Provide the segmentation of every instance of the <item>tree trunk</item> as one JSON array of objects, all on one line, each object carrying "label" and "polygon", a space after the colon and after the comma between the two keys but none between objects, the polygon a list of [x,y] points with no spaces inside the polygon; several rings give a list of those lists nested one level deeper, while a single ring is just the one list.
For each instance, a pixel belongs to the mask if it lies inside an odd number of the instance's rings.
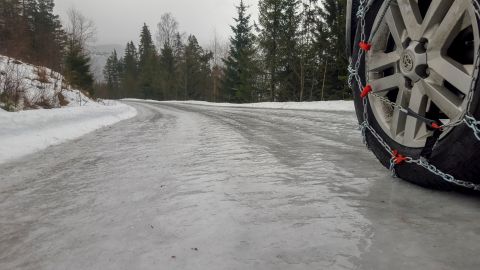
[{"label": "tree trunk", "polygon": [[321,96],[321,100],[323,101],[325,100],[324,97],[325,83],[327,70],[328,66],[327,67],[327,62],[325,62],[325,69],[323,78],[322,87]]}]

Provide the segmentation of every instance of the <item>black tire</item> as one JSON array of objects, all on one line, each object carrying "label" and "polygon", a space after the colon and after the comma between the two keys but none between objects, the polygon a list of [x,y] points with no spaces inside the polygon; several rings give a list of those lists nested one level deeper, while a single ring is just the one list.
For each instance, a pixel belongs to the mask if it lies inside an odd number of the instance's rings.
[{"label": "black tire", "polygon": [[[429,162],[445,173],[447,173],[458,179],[480,184],[480,141],[477,140],[472,130],[465,125],[460,125],[453,130],[436,144]],[[396,167],[396,171],[399,177],[409,182],[428,188],[443,190],[451,190],[468,191],[465,189],[449,183],[425,169],[415,164],[404,164]],[[421,148],[410,148],[399,144],[393,140],[385,133],[376,120],[371,108],[368,105],[367,112],[370,124],[377,132],[392,148],[397,150],[404,155],[419,159],[422,150]],[[391,155],[386,151],[372,135],[371,133],[367,131],[367,142],[369,147],[384,166],[388,168],[390,164]],[[368,38],[374,21],[384,0],[378,0],[373,3],[366,17],[366,33]],[[477,80],[474,96],[471,115],[480,120],[480,84]],[[360,123],[364,122],[363,115],[363,107],[360,95],[361,90],[354,84],[354,97],[356,112]],[[359,48],[358,48],[360,28],[357,27],[353,45],[352,59],[355,63]],[[360,73],[363,84],[365,84],[365,61],[364,57],[361,61]]]}]

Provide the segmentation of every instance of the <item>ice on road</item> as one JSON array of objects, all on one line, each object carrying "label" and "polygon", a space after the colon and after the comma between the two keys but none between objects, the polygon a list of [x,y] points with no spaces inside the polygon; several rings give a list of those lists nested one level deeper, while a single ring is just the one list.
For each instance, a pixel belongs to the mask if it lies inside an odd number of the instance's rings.
[{"label": "ice on road", "polygon": [[46,150],[0,166],[0,269],[227,269],[466,269],[479,269],[480,231],[479,200],[461,195],[430,191],[393,179],[362,144],[355,117],[352,112],[304,111],[211,107],[182,104],[127,102],[138,110],[138,115],[117,125],[99,130],[69,143],[51,147]]},{"label": "ice on road", "polygon": [[136,114],[135,108],[123,104],[111,101],[109,105],[101,105],[93,102],[85,106],[40,110],[33,110],[8,113],[0,109],[0,164],[44,149],[52,145],[56,145],[82,136],[97,129],[117,123],[120,121],[134,117]]}]

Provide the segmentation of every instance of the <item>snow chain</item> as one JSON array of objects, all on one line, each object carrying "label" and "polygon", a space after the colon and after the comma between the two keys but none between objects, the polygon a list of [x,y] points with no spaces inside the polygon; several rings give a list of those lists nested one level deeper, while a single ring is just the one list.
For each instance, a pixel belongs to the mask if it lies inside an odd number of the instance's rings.
[{"label": "snow chain", "polygon": [[[368,96],[371,95],[388,105],[399,110],[401,112],[416,118],[426,123],[432,130],[443,130],[450,127],[455,127],[464,124],[473,130],[475,136],[480,142],[480,121],[469,115],[473,98],[475,88],[479,73],[480,53],[480,47],[477,51],[474,67],[473,78],[470,88],[471,91],[467,97],[468,107],[462,120],[443,125],[434,120],[428,119],[377,94],[368,83],[368,72],[365,84],[363,83],[359,74],[362,56],[371,49],[371,42],[376,34],[393,0],[387,0],[379,17],[378,24],[373,29],[367,41],[365,28],[366,22],[365,18],[374,0],[360,0],[359,6],[356,15],[360,23],[360,40],[357,58],[355,63],[351,61],[348,68],[349,76],[348,83],[350,88],[354,89],[354,84],[357,84],[363,104],[363,117],[364,121],[360,125],[364,143],[368,146],[367,137],[367,130],[391,156],[390,163],[390,169],[394,177],[396,177],[396,166],[406,163],[411,164],[415,164],[427,170],[433,174],[440,177],[446,182],[469,189],[480,191],[480,184],[459,180],[452,176],[439,170],[437,167],[429,163],[425,157],[421,157],[416,159],[402,155],[390,147],[388,143],[383,139],[369,123],[368,114]],[[472,0],[475,8],[476,15],[480,20],[480,5],[479,0]]]}]

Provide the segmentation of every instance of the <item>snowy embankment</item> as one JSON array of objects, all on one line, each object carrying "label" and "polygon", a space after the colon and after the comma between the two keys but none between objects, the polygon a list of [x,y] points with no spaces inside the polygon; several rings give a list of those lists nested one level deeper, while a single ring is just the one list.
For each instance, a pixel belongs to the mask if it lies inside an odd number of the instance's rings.
[{"label": "snowy embankment", "polygon": [[32,109],[69,107],[82,106],[93,101],[81,91],[71,87],[63,76],[59,73],[47,68],[41,66],[37,66],[22,62],[16,59],[0,55],[0,107],[10,111],[18,111]]},{"label": "snowy embankment", "polygon": [[151,100],[125,99],[127,101],[138,101],[156,103],[165,103],[182,104],[186,104],[208,106],[226,107],[247,108],[256,108],[273,109],[296,110],[307,110],[330,111],[336,111],[355,112],[353,101],[327,101],[305,102],[274,102],[254,103],[244,104],[222,103],[215,103],[199,101],[167,101],[163,102]]},{"label": "snowy embankment", "polygon": [[10,112],[0,111],[0,164],[44,149],[52,145],[56,145],[82,136],[100,128],[114,124],[122,120],[128,119],[136,115],[136,110],[130,106],[120,103],[112,102],[108,105],[92,104],[87,106],[79,107],[71,107],[47,110],[35,110],[16,112]]},{"label": "snowy embankment", "polygon": [[[136,110],[128,105],[115,102],[108,102],[93,100],[79,90],[72,88],[61,74],[47,68],[22,62],[15,59],[0,55],[0,164],[63,142],[74,139],[100,128],[107,126],[132,117],[136,115]],[[6,109],[13,112],[7,112],[1,108]]]}]

